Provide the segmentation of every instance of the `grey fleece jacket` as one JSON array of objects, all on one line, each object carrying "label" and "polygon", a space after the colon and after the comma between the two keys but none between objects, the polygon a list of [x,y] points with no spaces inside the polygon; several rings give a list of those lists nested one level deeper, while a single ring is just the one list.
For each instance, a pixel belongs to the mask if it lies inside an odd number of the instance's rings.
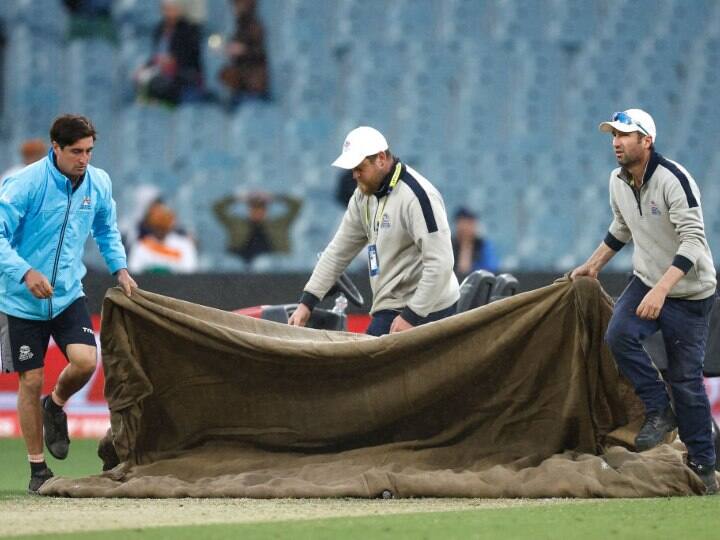
[{"label": "grey fleece jacket", "polygon": [[388,187],[394,169],[386,178],[377,193],[368,197],[356,188],[341,224],[333,239],[324,251],[304,289],[302,301],[312,309],[318,299],[322,299],[343,271],[364,246],[376,244],[380,272],[370,278],[373,300],[371,313],[386,309],[402,310],[401,316],[415,326],[431,313],[447,308],[459,299],[459,284],[453,272],[454,263],[450,230],[442,196],[430,182],[411,168],[397,161],[396,166],[401,167],[399,180],[393,190]]},{"label": "grey fleece jacket", "polygon": [[712,296],[716,287],[716,274],[711,253],[706,239],[698,186],[692,177],[681,165],[653,152],[647,166],[644,179],[640,189],[636,190],[628,173],[622,168],[614,169],[610,176],[610,202],[614,217],[605,240],[606,245],[617,252],[632,239],[634,244],[633,260],[634,274],[649,287],[655,286],[670,266],[674,265],[686,273],[670,292],[669,297],[699,300]]}]

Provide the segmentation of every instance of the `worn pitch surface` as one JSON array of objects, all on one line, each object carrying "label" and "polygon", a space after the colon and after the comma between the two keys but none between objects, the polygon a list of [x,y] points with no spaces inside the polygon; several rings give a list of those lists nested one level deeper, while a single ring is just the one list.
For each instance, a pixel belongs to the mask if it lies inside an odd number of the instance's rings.
[{"label": "worn pitch surface", "polygon": [[589,500],[567,499],[409,499],[387,500],[339,499],[86,499],[36,497],[17,497],[0,501],[0,537],[25,534],[60,533],[86,531],[222,523],[241,523],[315,519],[350,516],[377,516],[402,513],[435,512],[564,504],[583,504]]}]

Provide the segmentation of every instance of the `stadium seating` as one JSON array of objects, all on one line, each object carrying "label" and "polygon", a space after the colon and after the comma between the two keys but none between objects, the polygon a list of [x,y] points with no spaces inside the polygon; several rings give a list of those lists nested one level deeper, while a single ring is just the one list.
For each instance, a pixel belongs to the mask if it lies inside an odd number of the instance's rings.
[{"label": "stadium seating", "polygon": [[511,274],[507,273],[502,273],[497,275],[490,295],[489,302],[493,302],[516,294],[519,289],[519,280]]},{"label": "stadium seating", "polygon": [[[222,234],[208,207],[214,197],[241,189],[290,191],[307,199],[293,232],[294,252],[259,263],[263,270],[304,270],[313,266],[306,254],[320,250],[331,237],[343,210],[334,200],[336,172],[330,166],[347,130],[361,124],[374,125],[386,134],[393,151],[436,184],[444,195],[449,216],[461,205],[474,207],[498,249],[503,270],[567,270],[584,259],[602,239],[611,216],[607,204],[607,179],[614,162],[608,139],[597,131],[597,124],[616,110],[639,106],[652,112],[658,125],[658,151],[684,164],[700,184],[706,209],[720,205],[720,154],[715,149],[720,131],[720,108],[715,105],[720,66],[720,4],[712,0],[570,0],[258,0],[270,62],[272,101],[246,101],[232,113],[215,103],[192,103],[172,109],[135,102],[130,75],[148,56],[151,30],[159,15],[158,0],[118,0],[112,4],[120,42],[67,40],[67,18],[61,2],[0,1],[0,15],[7,30],[4,116],[0,133],[0,157],[8,166],[21,139],[45,134],[53,116],[64,110],[91,115],[100,130],[95,162],[112,173],[121,213],[124,189],[154,181],[179,211],[179,220],[201,240],[203,269],[236,270],[239,264],[223,252]],[[207,0],[204,55],[208,89],[217,90],[216,71],[222,62],[221,50],[206,43],[211,34],[228,34],[231,22],[227,0]],[[720,214],[705,211],[710,247],[720,254]],[[611,261],[614,269],[628,268],[627,253]]]},{"label": "stadium seating", "polygon": [[460,287],[460,297],[457,303],[457,313],[461,313],[487,304],[490,300],[492,291],[495,285],[495,277],[492,272],[481,270],[476,270],[468,275],[463,281]]}]

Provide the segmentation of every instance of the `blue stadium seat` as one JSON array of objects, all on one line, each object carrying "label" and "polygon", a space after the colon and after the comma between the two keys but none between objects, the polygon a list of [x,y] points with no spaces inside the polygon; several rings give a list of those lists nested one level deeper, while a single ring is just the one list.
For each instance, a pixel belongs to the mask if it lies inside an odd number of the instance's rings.
[{"label": "blue stadium seat", "polygon": [[[116,0],[112,8],[120,39],[118,43],[66,41],[67,16],[60,1],[0,1],[0,15],[6,22],[8,41],[0,159],[14,162],[13,150],[23,138],[45,133],[55,114],[70,110],[91,115],[101,133],[95,160],[116,178],[117,197],[144,180],[160,183],[201,241],[203,268],[244,269],[244,265],[223,252],[223,234],[209,210],[213,198],[240,188],[297,192],[308,201],[292,234],[297,247],[291,254],[263,262],[269,269],[306,269],[313,265],[302,254],[325,247],[342,212],[331,196],[337,172],[330,167],[348,130],[364,123],[384,131],[393,150],[441,188],[450,216],[460,204],[474,208],[500,251],[504,269],[561,268],[582,260],[599,242],[608,226],[607,176],[615,164],[607,136],[597,131],[597,124],[618,109],[639,106],[651,111],[659,127],[658,151],[684,164],[702,186],[704,203],[710,209],[720,204],[720,189],[712,182],[720,173],[720,158],[713,142],[720,136],[720,107],[713,106],[720,77],[720,44],[714,22],[720,19],[720,4],[714,0],[606,0],[512,0],[455,0],[444,2],[429,0],[262,0],[257,7],[265,28],[273,98],[270,102],[247,102],[231,113],[212,103],[193,103],[170,109],[136,102],[130,76],[147,59],[151,29],[160,17],[159,0]],[[230,33],[233,24],[227,0],[207,0],[207,32]],[[211,90],[220,91],[215,77],[224,57],[204,44],[205,78]],[[720,254],[720,219],[706,211],[711,248]],[[625,254],[612,262],[617,269],[630,263]],[[312,217],[329,211],[333,215],[320,225]]]}]

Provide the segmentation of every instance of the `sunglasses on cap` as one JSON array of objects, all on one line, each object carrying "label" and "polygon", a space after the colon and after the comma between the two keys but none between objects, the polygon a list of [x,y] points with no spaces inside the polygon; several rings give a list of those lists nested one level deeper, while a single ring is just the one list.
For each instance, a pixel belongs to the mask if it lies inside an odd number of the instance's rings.
[{"label": "sunglasses on cap", "polygon": [[615,112],[612,117],[612,121],[616,121],[626,125],[635,126],[639,128],[645,135],[650,135],[648,131],[643,127],[641,123],[635,120],[629,115],[625,112]]}]

